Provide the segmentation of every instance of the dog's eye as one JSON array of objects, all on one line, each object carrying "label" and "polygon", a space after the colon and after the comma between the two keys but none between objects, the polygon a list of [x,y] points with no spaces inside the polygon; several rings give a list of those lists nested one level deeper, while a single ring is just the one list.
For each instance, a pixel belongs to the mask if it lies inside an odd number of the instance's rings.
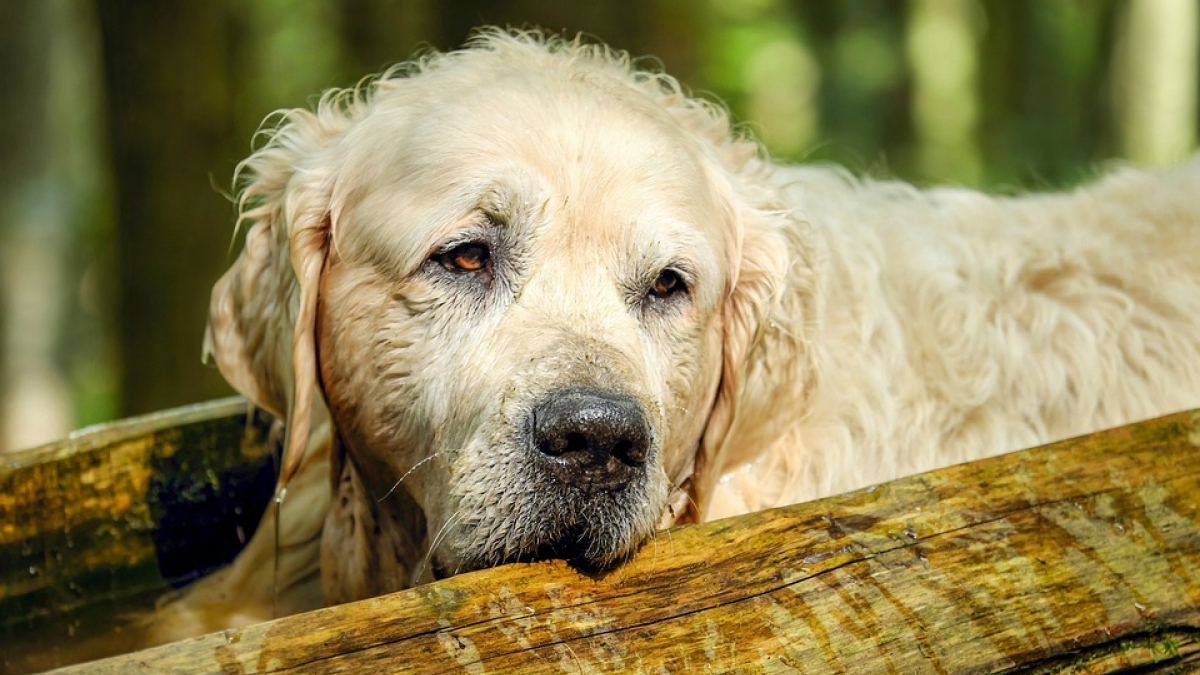
[{"label": "dog's eye", "polygon": [[457,273],[464,273],[477,272],[486,268],[490,260],[490,250],[486,244],[475,242],[462,244],[442,253],[437,256],[438,260],[447,270]]},{"label": "dog's eye", "polygon": [[650,294],[655,297],[661,299],[665,299],[682,292],[686,291],[686,285],[678,273],[670,269],[664,269],[657,277],[650,290]]}]

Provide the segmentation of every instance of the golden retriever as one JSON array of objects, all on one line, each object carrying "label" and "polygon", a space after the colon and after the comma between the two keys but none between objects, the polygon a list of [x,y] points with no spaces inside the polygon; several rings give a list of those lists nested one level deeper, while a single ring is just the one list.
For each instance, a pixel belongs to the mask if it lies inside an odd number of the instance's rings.
[{"label": "golden retriever", "polygon": [[426,56],[354,90],[326,93],[315,110],[285,111],[266,144],[242,164],[241,221],[248,228],[245,250],[214,290],[206,347],[234,387],[288,423],[281,501],[237,564],[209,583],[208,602],[229,601],[205,623],[255,619],[251,600],[269,608],[282,589],[307,587],[283,612],[320,602],[311,585],[319,558],[324,602],[341,602],[407,587],[434,577],[524,559],[558,555],[595,566],[619,563],[664,524],[717,518],[809,499],[1200,404],[1200,161],[1160,173],[1120,170],[1071,193],[1008,198],[951,188],[922,191],[897,182],[861,180],[832,167],[783,167],[768,161],[755,141],[733,132],[723,108],[688,96],[671,76],[639,70],[626,55],[604,47],[521,32],[489,31],[458,52]]}]

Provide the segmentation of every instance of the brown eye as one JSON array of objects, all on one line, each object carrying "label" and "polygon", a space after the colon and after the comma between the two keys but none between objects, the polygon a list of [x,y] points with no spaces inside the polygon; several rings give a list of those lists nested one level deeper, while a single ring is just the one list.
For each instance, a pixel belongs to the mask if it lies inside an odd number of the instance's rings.
[{"label": "brown eye", "polygon": [[439,262],[448,270],[457,273],[467,273],[481,271],[487,267],[490,259],[490,251],[487,245],[482,243],[467,243],[455,247],[438,255]]},{"label": "brown eye", "polygon": [[686,290],[686,286],[678,273],[669,269],[662,271],[656,279],[650,291],[651,295],[657,298],[664,299]]}]

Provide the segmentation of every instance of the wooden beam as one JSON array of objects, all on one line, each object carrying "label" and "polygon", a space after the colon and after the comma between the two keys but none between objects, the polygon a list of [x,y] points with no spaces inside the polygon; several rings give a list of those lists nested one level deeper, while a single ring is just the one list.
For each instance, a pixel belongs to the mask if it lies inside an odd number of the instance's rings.
[{"label": "wooden beam", "polygon": [[1048,673],[1181,672],[1200,668],[1200,412],[1184,413],[1027,451],[956,466],[823,500],[658,534],[630,563],[603,574],[578,570],[561,561],[513,565],[460,576],[388,596],[326,609],[57,671],[63,673],[465,673],[736,672]]},{"label": "wooden beam", "polygon": [[277,441],[270,433],[271,418],[253,411],[243,398],[230,398],[82,429],[66,439],[27,451],[0,454],[0,673],[28,672],[128,650],[139,641],[118,618],[152,609],[158,597],[230,561],[254,530],[273,490]]}]

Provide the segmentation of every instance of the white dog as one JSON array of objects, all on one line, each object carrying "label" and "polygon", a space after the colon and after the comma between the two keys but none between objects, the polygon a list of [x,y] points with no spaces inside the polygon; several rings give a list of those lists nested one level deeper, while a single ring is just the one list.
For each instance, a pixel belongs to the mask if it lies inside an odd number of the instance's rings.
[{"label": "white dog", "polygon": [[[723,109],[687,96],[672,77],[636,70],[625,55],[604,48],[524,33],[483,33],[466,50],[427,57],[357,90],[327,93],[316,111],[288,110],[266,145],[243,163],[242,221],[249,228],[244,253],[215,288],[207,346],[231,384],[288,423],[282,523],[266,522],[242,559],[214,583],[243,601],[294,583],[315,571],[318,532],[325,602],[339,602],[399,589],[445,574],[523,559],[557,555],[601,566],[621,561],[663,525],[724,517],[825,495],[1200,404],[1200,161],[1161,174],[1122,169],[1072,193],[1006,199],[963,189],[918,190],[904,184],[854,179],[842,170],[772,165],[753,141],[735,134]],[[287,560],[273,567],[277,526]]]}]

